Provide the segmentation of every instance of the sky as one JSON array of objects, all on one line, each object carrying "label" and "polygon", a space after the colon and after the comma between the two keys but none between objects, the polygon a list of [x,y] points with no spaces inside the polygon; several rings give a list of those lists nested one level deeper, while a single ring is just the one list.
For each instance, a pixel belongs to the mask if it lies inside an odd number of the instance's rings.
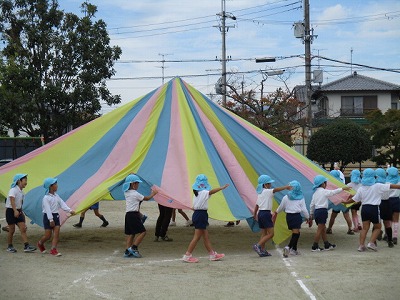
[{"label": "sky", "polygon": [[[111,39],[111,45],[118,45],[122,50],[122,57],[115,63],[116,75],[106,82],[111,93],[121,95],[122,101],[119,106],[144,95],[158,87],[164,82],[169,81],[173,76],[178,76],[211,98],[218,101],[214,86],[220,77],[222,51],[221,18],[217,15],[221,13],[222,0],[137,0],[133,1],[121,0],[92,0],[91,3],[97,6],[98,10],[95,18],[105,20]],[[322,56],[329,59],[312,58],[312,70],[319,69],[323,70],[323,84],[345,77],[356,71],[360,74],[400,85],[400,0],[394,0],[310,0],[310,23],[315,36],[311,48],[313,56]],[[305,83],[304,64],[304,45],[301,39],[294,37],[294,23],[304,21],[303,1],[289,0],[226,0],[225,7],[226,14],[233,18],[226,18],[226,24],[229,28],[226,37],[227,72],[235,73],[227,77],[230,82],[243,82],[244,89],[254,88],[259,92],[260,82],[265,79],[265,92],[272,92],[281,87],[290,89]],[[59,0],[60,9],[82,16],[80,6],[83,0]],[[283,76],[267,76],[260,71],[285,70]],[[276,57],[276,62],[264,63],[256,63],[255,59],[261,57]],[[350,63],[385,69],[379,70],[347,64]],[[106,113],[113,109],[103,104],[102,112]],[[343,61],[339,63],[330,60]]]}]

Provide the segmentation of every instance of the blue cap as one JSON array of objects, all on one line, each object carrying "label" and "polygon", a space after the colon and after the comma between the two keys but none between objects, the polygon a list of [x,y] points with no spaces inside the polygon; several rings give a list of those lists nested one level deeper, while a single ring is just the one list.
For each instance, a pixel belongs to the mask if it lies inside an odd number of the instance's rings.
[{"label": "blue cap", "polygon": [[18,181],[27,176],[27,174],[16,174],[13,179],[13,183],[11,184],[11,188],[12,188],[16,186]]},{"label": "blue cap", "polygon": [[211,190],[211,186],[209,185],[207,177],[203,174],[199,174],[196,178],[196,180],[194,184],[192,185],[192,189],[197,191],[208,190],[208,191]]},{"label": "blue cap", "polygon": [[357,184],[361,182],[361,172],[358,170],[352,170],[351,173],[351,182],[356,183],[357,183]]},{"label": "blue cap", "polygon": [[126,177],[126,178],[123,185],[123,192],[124,192],[128,191],[131,183],[138,182],[142,182],[142,180],[138,176],[134,174],[131,174]]},{"label": "blue cap", "polygon": [[43,186],[46,190],[45,194],[49,193],[49,189],[51,185],[55,184],[57,182],[57,178],[46,178],[44,181],[44,182]]},{"label": "blue cap", "polygon": [[328,179],[322,175],[317,175],[316,177],[315,175],[314,181],[313,190],[317,189],[317,188],[323,184],[323,183],[328,181]]},{"label": "blue cap", "polygon": [[391,167],[387,169],[387,174],[388,174],[387,178],[387,182],[391,183],[392,184],[398,184],[399,180],[400,180],[399,175],[399,171],[398,169],[394,167]]},{"label": "blue cap", "polygon": [[330,174],[338,180],[342,182],[343,182],[341,178],[340,179],[340,174],[338,170],[334,170],[330,171]]},{"label": "blue cap", "polygon": [[289,183],[290,186],[293,187],[292,190],[290,190],[288,194],[288,198],[291,200],[300,200],[304,198],[301,187],[301,185],[298,181],[294,180]]},{"label": "blue cap", "polygon": [[375,171],[376,183],[386,183],[386,175],[387,177],[386,171],[382,168],[377,168]]},{"label": "blue cap", "polygon": [[375,184],[375,172],[372,168],[368,168],[363,171],[362,181],[361,179],[361,181],[362,185],[367,186],[373,186],[371,185]]},{"label": "blue cap", "polygon": [[276,181],[274,180],[272,180],[270,176],[266,175],[261,175],[258,179],[258,184],[256,190],[258,194],[262,194],[261,193],[263,189],[263,185],[268,183],[272,183]]}]

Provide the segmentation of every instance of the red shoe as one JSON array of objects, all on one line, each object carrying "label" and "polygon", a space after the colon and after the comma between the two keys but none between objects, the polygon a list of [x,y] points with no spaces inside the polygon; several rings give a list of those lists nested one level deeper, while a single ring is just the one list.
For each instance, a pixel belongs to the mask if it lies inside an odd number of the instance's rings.
[{"label": "red shoe", "polygon": [[50,251],[50,254],[54,256],[61,256],[62,254],[58,252],[56,248],[52,248]]},{"label": "red shoe", "polygon": [[209,260],[212,261],[218,261],[225,257],[225,254],[220,254],[214,251],[212,255],[211,253],[209,256]]},{"label": "red shoe", "polygon": [[46,250],[43,244],[39,244],[41,243],[39,242],[38,241],[37,246],[42,254],[46,253]]}]

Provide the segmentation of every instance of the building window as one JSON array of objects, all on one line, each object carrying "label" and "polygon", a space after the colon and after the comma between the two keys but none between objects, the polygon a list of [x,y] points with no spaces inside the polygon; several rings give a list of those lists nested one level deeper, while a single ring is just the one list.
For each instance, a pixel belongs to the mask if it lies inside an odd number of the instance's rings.
[{"label": "building window", "polygon": [[363,116],[370,111],[377,109],[377,95],[373,96],[342,96],[341,101],[341,116]]}]

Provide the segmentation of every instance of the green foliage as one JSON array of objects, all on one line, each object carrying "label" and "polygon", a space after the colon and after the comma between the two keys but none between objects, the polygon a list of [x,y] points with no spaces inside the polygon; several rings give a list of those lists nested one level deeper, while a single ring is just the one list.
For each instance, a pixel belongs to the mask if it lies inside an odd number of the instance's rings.
[{"label": "green foliage", "polygon": [[120,102],[120,96],[114,96],[107,89],[105,81],[115,74],[114,63],[121,56],[121,49],[117,46],[111,47],[106,25],[103,20],[95,20],[96,7],[87,2],[82,3],[83,17],[61,11],[56,0],[24,0],[14,1],[6,0],[0,2],[0,21],[1,37],[4,47],[1,51],[0,78],[0,125],[10,128],[18,135],[19,130],[25,132],[31,136],[44,136],[45,140],[52,139],[97,117],[102,102],[112,105]]},{"label": "green foliage", "polygon": [[370,158],[372,154],[372,146],[368,132],[361,126],[349,120],[338,119],[334,122],[320,129],[312,135],[308,146],[307,155],[308,158],[322,164],[334,162],[341,162],[341,165],[344,166],[350,163],[361,162]]},{"label": "green foliage", "polygon": [[388,163],[392,164],[394,166],[400,165],[400,110],[389,109],[384,115],[379,109],[368,114],[366,118],[370,123],[369,128],[373,144],[377,150],[377,155],[371,159],[379,165],[384,165]]}]

